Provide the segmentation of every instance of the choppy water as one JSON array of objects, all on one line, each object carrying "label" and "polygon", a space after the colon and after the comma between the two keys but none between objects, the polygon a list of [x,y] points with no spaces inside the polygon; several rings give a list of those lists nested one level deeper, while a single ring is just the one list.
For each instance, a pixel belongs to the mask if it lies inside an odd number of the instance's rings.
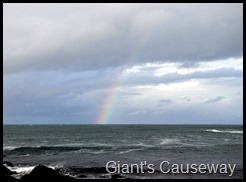
[{"label": "choppy water", "polygon": [[81,167],[104,167],[107,162],[111,160],[119,161],[122,163],[139,163],[146,160],[148,163],[159,164],[161,161],[166,160],[172,163],[236,163],[238,168],[243,168],[243,126],[237,126],[188,125],[61,125],[35,125],[31,126],[27,125],[3,125],[3,148],[4,160],[10,161],[20,169],[32,169],[29,167],[41,164],[52,166]]}]

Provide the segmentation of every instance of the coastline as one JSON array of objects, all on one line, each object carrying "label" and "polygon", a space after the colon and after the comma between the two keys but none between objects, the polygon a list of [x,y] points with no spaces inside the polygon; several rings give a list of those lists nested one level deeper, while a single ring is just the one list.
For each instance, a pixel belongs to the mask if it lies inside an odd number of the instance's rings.
[{"label": "coastline", "polygon": [[77,167],[63,167],[53,168],[48,166],[38,165],[32,168],[33,169],[29,168],[29,170],[20,172],[15,172],[19,170],[13,170],[14,168],[17,169],[18,167],[13,166],[11,162],[7,162],[5,161],[3,165],[12,172],[8,174],[3,174],[5,178],[10,177],[14,179],[26,179],[31,177],[32,179],[37,178],[41,176],[45,178],[51,178],[52,174],[54,173],[53,177],[55,178],[71,180],[74,179],[121,179],[119,178],[126,179],[243,179],[243,169],[239,168],[235,170],[234,174],[231,177],[227,174],[215,173],[217,174],[203,174],[199,173],[195,174],[189,173],[188,174],[182,173],[179,174],[175,173],[170,173],[164,174],[160,171],[157,170],[153,173],[148,173],[146,169],[142,174],[136,173],[130,174],[116,173],[114,174],[108,173],[105,167],[93,167],[89,168]]},{"label": "coastline", "polygon": [[[119,178],[142,179],[243,179],[243,131],[241,126],[222,126],[216,127],[213,125],[200,126],[196,125],[192,126],[178,126],[174,125],[164,126],[155,125],[151,126],[121,126],[111,125],[102,127],[89,125],[83,126],[53,126],[44,125],[40,126],[12,126],[4,127],[3,134],[3,160],[13,162],[14,167],[8,169],[17,172],[11,176],[20,178],[33,170],[37,165],[43,165],[55,171],[60,175],[68,176],[78,179],[104,179]],[[175,164],[179,165],[181,170],[188,168],[194,171],[187,174],[179,174],[173,172],[167,174],[160,170],[160,164],[164,161],[170,161],[162,166],[171,168]],[[197,170],[203,164],[220,165],[218,174],[202,174]],[[137,174],[138,170],[132,170],[135,172],[127,172],[126,166],[131,166],[133,165],[141,171],[144,165],[145,174]],[[120,166],[120,170],[115,171],[115,174],[110,174],[106,169],[107,163],[111,161],[115,161],[115,163],[111,163],[107,166],[114,168]],[[151,171],[152,166],[155,170],[152,174]],[[223,174],[223,167],[227,174]],[[146,162],[143,166],[141,162]]]}]

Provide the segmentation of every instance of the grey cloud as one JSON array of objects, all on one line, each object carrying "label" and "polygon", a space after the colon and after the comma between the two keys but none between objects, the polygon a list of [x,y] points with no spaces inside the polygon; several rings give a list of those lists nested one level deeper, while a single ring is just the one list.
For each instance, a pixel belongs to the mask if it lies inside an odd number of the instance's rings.
[{"label": "grey cloud", "polygon": [[218,102],[226,98],[223,96],[217,96],[216,98],[212,98],[207,100],[208,101],[203,102],[206,104],[209,104]]},{"label": "grey cloud", "polygon": [[[132,75],[129,75],[122,85],[115,85],[114,82],[119,75],[118,70],[112,69],[97,71],[73,72],[51,71],[33,72],[29,72],[13,74],[4,77],[4,83],[3,87],[4,91],[4,115],[35,115],[47,113],[47,115],[51,115],[50,110],[54,113],[71,113],[81,111],[88,112],[97,111],[107,95],[111,92],[112,87],[121,86],[119,95],[126,98],[130,96],[141,96],[141,94],[133,90],[129,90],[132,86],[141,85],[148,85],[165,84],[183,81],[191,79],[199,79],[216,78],[238,76],[242,77],[242,70],[225,69],[221,69],[205,72],[195,72],[187,75],[171,74],[158,77],[153,76],[153,70],[136,73]],[[214,84],[225,84],[233,82],[233,87],[242,85],[242,81],[232,81],[227,79],[224,81],[220,79],[214,79]],[[167,99],[159,100],[158,106],[166,105],[171,103],[171,100]],[[190,100],[187,97],[187,102]]]},{"label": "grey cloud", "polygon": [[143,115],[147,114],[147,111],[145,110],[135,110],[137,111],[133,111],[128,114],[132,115]]},{"label": "grey cloud", "polygon": [[165,105],[167,105],[171,103],[172,101],[169,99],[161,99],[160,101],[159,99],[158,106],[159,107]]},{"label": "grey cloud", "polygon": [[130,96],[138,96],[143,95],[141,93],[129,91],[130,90],[121,90],[120,93],[121,96],[127,96],[125,97]]},{"label": "grey cloud", "polygon": [[[233,124],[242,124],[242,118],[238,118],[235,114],[241,106],[237,105],[236,107],[231,105],[228,107],[224,107],[223,104],[216,106],[210,105],[208,108],[207,105],[201,104],[196,104],[184,107],[184,105],[177,106],[177,109],[169,108],[162,109],[156,110],[155,107],[153,111],[147,110],[147,113],[153,113],[151,114],[147,114],[141,117],[138,115],[130,115],[128,111],[124,114],[124,118],[115,116],[112,120],[114,120],[119,123],[139,124],[148,123],[151,121],[151,123],[164,124],[162,123],[169,124],[196,124],[200,123],[207,124],[231,124],[233,119]],[[157,113],[159,114],[154,114]]]},{"label": "grey cloud", "polygon": [[[4,116],[34,116],[45,115],[49,116],[51,115],[55,117],[57,115],[78,115],[78,113],[85,115],[89,113],[93,113],[92,116],[97,112],[98,106],[97,102],[101,103],[100,102],[104,98],[100,96],[103,94],[97,90],[100,86],[100,81],[94,82],[99,78],[94,79],[96,74],[86,73],[80,74],[57,72],[51,71],[53,72],[32,72],[28,73],[16,74],[9,75],[4,78],[4,94],[3,92],[4,100],[3,98],[4,106]],[[92,87],[93,83],[97,85],[96,90],[93,90],[94,87]]]},{"label": "grey cloud", "polygon": [[199,63],[193,62],[186,62],[182,64],[178,67],[181,68],[195,68],[199,67]]},{"label": "grey cloud", "polygon": [[[155,111],[144,107],[138,108],[140,104],[135,101],[141,99],[145,105],[145,94],[135,86],[144,85],[170,84],[177,82],[182,82],[192,79],[202,79],[203,83],[210,85],[215,84],[234,89],[235,93],[242,90],[243,70],[228,68],[224,68],[207,71],[195,71],[200,65],[199,61],[210,61],[232,57],[243,57],[243,4],[106,4],[11,4],[5,3],[3,9],[3,104],[4,123],[9,123],[13,122],[18,123],[95,123],[95,122],[105,100],[115,87],[120,88],[118,93],[119,99],[127,101],[133,99],[132,106],[126,105],[115,106],[115,110],[120,109],[123,114],[112,113],[111,119],[115,122],[143,123],[148,122],[162,123],[164,117],[166,123],[183,123],[183,119],[195,123],[205,108],[212,114],[202,118],[205,124],[207,119],[212,122],[221,118],[233,121],[232,116],[240,110],[243,104],[238,104],[242,94],[237,96],[238,101],[231,101],[230,105],[219,109],[228,111],[226,116],[221,113],[217,115],[217,109],[213,105],[205,104],[196,105],[192,102],[185,104],[186,110],[168,110],[162,111],[163,107],[155,107]],[[143,67],[139,72],[122,74],[125,68],[152,62],[180,62],[180,67],[194,69],[194,72],[182,75],[177,73],[168,74],[158,77],[154,75],[157,67]],[[155,104],[168,105],[175,100],[163,99]],[[225,98],[218,97],[207,100],[207,102],[219,102]],[[189,102],[189,97],[182,100]]]},{"label": "grey cloud", "polygon": [[190,102],[192,100],[188,97],[183,97],[182,99],[187,102]]},{"label": "grey cloud", "polygon": [[138,85],[148,85],[163,84],[167,84],[177,82],[179,82],[192,79],[201,79],[220,78],[229,78],[233,77],[242,78],[243,74],[243,70],[239,70],[231,68],[221,68],[219,69],[212,70],[206,71],[193,71],[195,72],[184,74],[186,75],[176,73],[172,73],[161,76],[151,76],[152,74],[148,71],[136,73],[128,80],[126,80],[126,84],[133,85],[137,84]]},{"label": "grey cloud", "polygon": [[237,92],[236,95],[241,95],[241,92]]},{"label": "grey cloud", "polygon": [[109,67],[116,67],[131,63],[142,62],[169,61],[188,61],[192,62],[199,61],[221,59],[231,57],[240,57],[243,53],[243,4],[151,4],[153,5],[145,4],[136,5],[126,4],[120,4],[116,5],[112,4],[87,4],[53,5],[46,4],[40,5],[20,5],[4,4],[3,29],[3,42],[4,74],[21,71],[45,69],[54,70],[61,69],[77,71],[88,69],[95,69]]}]

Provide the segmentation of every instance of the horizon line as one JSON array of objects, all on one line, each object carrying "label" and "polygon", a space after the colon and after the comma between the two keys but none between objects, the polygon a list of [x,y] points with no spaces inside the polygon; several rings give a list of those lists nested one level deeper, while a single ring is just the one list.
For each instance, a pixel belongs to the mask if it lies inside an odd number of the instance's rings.
[{"label": "horizon line", "polygon": [[198,123],[196,124],[192,123],[194,124],[188,123],[184,123],[180,124],[182,123],[165,124],[156,123],[152,124],[145,123],[139,124],[135,123],[119,124],[121,123],[117,124],[99,124],[91,123],[93,124],[86,123],[82,124],[74,123],[67,124],[69,123],[64,124],[60,124],[52,123],[48,124],[48,123],[45,124],[39,123],[30,124],[26,123],[21,124],[15,123],[6,123],[4,124],[3,122],[3,125],[30,125],[28,126],[37,125],[56,125],[60,126],[65,125],[96,125],[100,126],[113,125],[242,125],[243,127],[243,124],[216,124],[210,123],[212,124],[206,123]]}]

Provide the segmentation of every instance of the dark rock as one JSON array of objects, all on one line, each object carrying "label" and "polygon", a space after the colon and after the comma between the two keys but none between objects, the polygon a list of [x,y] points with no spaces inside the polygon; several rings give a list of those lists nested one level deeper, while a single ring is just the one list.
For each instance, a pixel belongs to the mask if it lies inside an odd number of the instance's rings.
[{"label": "dark rock", "polygon": [[82,173],[107,173],[106,168],[104,167],[94,167],[90,168],[70,168],[69,170],[72,172],[77,173],[75,174]]},{"label": "dark rock", "polygon": [[6,164],[6,166],[13,167],[15,166],[10,162],[8,161],[3,161],[3,164]]},{"label": "dark rock", "polygon": [[111,179],[115,179],[124,178],[119,174],[115,174],[111,176]]},{"label": "dark rock", "polygon": [[2,181],[7,182],[19,181],[17,179],[11,176],[4,176],[2,179]]},{"label": "dark rock", "polygon": [[107,171],[105,167],[93,167],[95,168],[91,168],[93,172],[98,173],[107,173]]},{"label": "dark rock", "polygon": [[86,178],[87,176],[83,174],[81,174],[76,177],[80,178]]},{"label": "dark rock", "polygon": [[9,175],[11,175],[17,173],[10,170],[5,166],[3,164],[2,171],[2,178],[4,182],[10,181],[10,182],[18,180],[17,179]]},{"label": "dark rock", "polygon": [[100,176],[99,177],[99,178],[103,178],[107,179],[109,177],[102,175]]},{"label": "dark rock", "polygon": [[38,165],[28,174],[24,175],[22,178],[22,180],[29,180],[33,181],[44,180],[51,180],[68,181],[73,181],[76,179],[66,176],[64,176],[60,174],[56,171],[48,167],[42,165]]},{"label": "dark rock", "polygon": [[3,164],[2,171],[2,175],[5,176],[11,175],[15,173],[16,172],[14,172],[10,170],[5,166]]}]

